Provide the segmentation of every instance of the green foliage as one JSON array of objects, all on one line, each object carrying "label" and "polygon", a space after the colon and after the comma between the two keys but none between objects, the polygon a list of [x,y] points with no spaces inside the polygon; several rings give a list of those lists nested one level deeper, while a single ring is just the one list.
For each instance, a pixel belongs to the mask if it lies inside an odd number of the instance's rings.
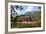
[{"label": "green foliage", "polygon": [[[41,12],[40,11],[35,12],[33,15],[31,12],[27,14],[28,16],[32,16],[32,22],[37,22],[37,23],[33,23],[33,24],[22,24],[22,23],[17,23],[17,19],[22,16],[17,15],[16,17],[13,18],[13,23],[11,23],[11,26],[13,28],[17,27],[17,28],[29,28],[29,27],[36,27],[37,26],[37,27],[40,27],[41,26]],[[25,15],[26,15],[26,14]]]},{"label": "green foliage", "polygon": [[11,23],[11,27],[13,28],[17,26],[17,22],[16,24],[18,18],[19,18],[18,14],[16,17],[14,17],[12,22],[14,23]]}]

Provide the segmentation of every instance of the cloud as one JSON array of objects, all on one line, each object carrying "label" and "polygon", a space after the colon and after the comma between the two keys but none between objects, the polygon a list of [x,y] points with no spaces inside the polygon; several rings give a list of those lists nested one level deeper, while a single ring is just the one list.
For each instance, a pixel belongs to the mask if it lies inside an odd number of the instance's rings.
[{"label": "cloud", "polygon": [[18,9],[17,11],[15,8],[15,10],[18,14],[19,15],[25,14],[27,12],[36,11],[40,11],[40,9],[36,6],[23,6],[23,10]]}]

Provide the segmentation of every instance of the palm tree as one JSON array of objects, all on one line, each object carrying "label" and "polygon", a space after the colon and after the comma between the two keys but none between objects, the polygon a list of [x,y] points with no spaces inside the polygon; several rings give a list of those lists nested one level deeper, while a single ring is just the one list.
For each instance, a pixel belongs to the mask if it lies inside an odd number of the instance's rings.
[{"label": "palm tree", "polygon": [[12,22],[14,18],[17,14],[17,13],[14,8],[16,7],[13,5],[11,5],[11,20]]}]

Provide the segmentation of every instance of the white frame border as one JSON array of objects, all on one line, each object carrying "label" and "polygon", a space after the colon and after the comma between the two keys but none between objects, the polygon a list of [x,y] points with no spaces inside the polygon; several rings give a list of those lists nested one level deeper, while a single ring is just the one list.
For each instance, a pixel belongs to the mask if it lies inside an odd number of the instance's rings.
[{"label": "white frame border", "polygon": [[[42,4],[38,5],[40,4],[34,4],[36,5],[32,4],[33,7],[33,5],[36,6],[41,6],[41,12],[42,10],[41,14],[42,18],[41,16],[41,27],[35,28],[22,28],[18,29],[18,28],[11,29],[10,26],[10,8],[8,8],[8,32],[13,32],[24,31],[30,31],[39,30],[43,30],[43,19],[44,21],[43,16],[43,12],[44,14],[43,9],[43,5]],[[22,5],[23,4],[24,6],[25,2],[24,4],[22,3],[14,3],[8,2],[8,7],[10,7],[10,5],[16,5],[14,4],[18,5]],[[30,6],[30,4],[25,4],[28,5]]]}]

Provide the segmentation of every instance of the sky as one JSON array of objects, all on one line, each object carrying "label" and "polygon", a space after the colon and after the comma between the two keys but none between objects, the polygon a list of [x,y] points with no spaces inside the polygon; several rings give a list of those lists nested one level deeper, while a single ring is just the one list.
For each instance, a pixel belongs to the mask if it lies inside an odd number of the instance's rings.
[{"label": "sky", "polygon": [[14,9],[17,13],[18,15],[22,15],[26,13],[27,12],[38,11],[39,11],[41,10],[37,7],[39,6],[22,6],[23,9],[21,11],[19,7],[18,9],[14,8]]}]

